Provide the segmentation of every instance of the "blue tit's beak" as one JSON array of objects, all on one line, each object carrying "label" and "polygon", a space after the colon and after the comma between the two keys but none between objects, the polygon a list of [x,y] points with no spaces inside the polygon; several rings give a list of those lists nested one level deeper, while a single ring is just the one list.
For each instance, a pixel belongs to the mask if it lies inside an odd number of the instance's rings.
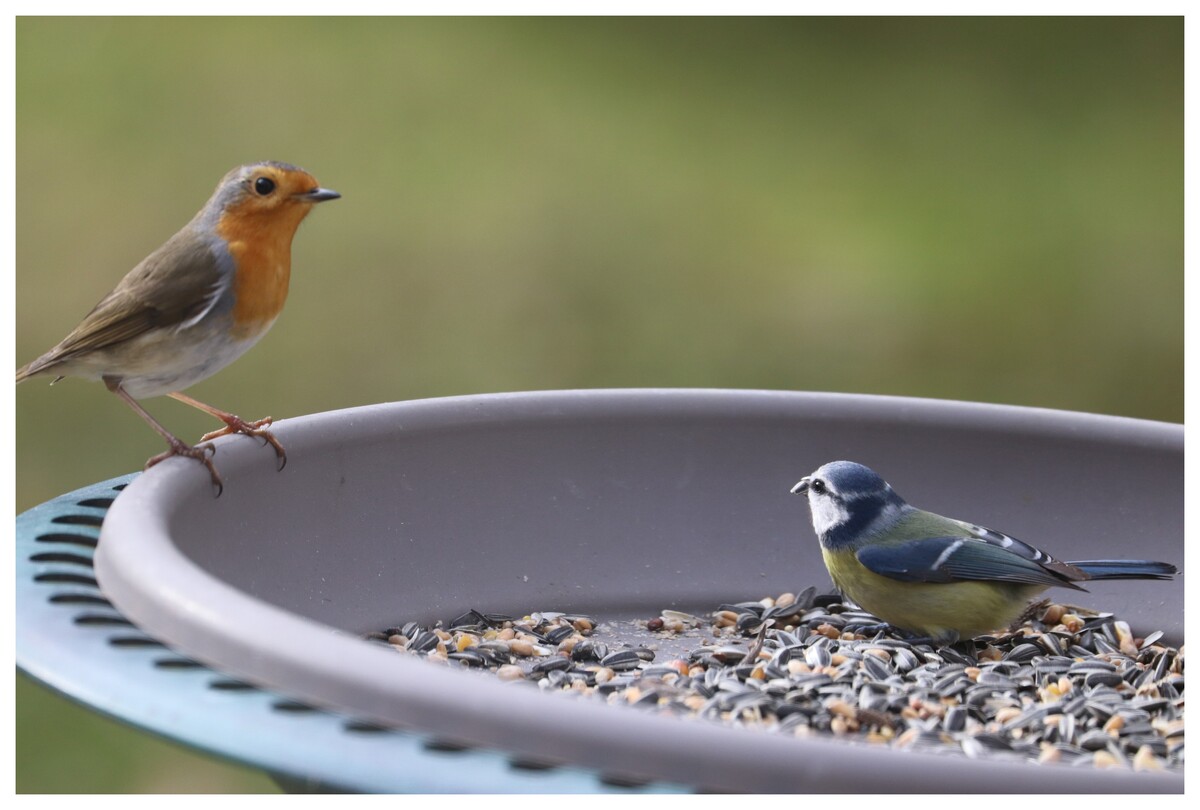
[{"label": "blue tit's beak", "polygon": [[810,480],[810,477],[804,477],[790,489],[791,494],[802,494],[807,492]]}]

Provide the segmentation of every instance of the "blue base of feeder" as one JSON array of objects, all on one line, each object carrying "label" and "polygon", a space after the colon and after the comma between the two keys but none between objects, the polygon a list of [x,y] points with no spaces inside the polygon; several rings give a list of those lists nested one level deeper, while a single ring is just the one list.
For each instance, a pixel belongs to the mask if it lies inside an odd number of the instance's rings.
[{"label": "blue base of feeder", "polygon": [[667,793],[688,792],[688,787],[666,783],[633,784],[589,770],[520,760],[498,751],[469,748],[418,733],[393,729],[320,709],[228,676],[178,654],[134,626],[103,596],[93,575],[93,555],[106,511],[135,473],[65,494],[19,515],[16,520],[16,661],[18,670],[55,691],[94,710],[141,729],[271,774],[285,789],[295,792],[366,792]]}]

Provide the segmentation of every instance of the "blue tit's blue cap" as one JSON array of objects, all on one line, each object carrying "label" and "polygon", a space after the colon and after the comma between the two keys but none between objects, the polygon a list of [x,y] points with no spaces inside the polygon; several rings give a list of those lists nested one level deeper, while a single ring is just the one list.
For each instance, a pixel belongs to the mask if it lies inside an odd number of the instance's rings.
[{"label": "blue tit's blue cap", "polygon": [[889,488],[887,482],[870,468],[855,462],[840,460],[825,464],[810,476],[810,479],[822,479],[833,489],[844,497],[851,498],[858,496],[881,493]]}]

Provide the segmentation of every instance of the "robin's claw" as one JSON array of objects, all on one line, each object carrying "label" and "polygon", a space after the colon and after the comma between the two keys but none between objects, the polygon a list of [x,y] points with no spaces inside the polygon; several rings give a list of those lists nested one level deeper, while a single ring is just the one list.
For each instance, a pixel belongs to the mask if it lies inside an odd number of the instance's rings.
[{"label": "robin's claw", "polygon": [[228,427],[203,434],[200,440],[201,443],[207,442],[211,442],[217,438],[235,433],[235,431]]},{"label": "robin's claw", "polygon": [[265,440],[264,444],[270,444],[274,448],[277,458],[277,471],[281,471],[286,466],[287,458],[285,450],[271,432],[265,430],[258,434]]},{"label": "robin's claw", "polygon": [[208,445],[189,446],[181,441],[170,442],[169,449],[147,460],[144,469],[149,469],[170,457],[177,456],[195,459],[206,467],[210,475],[211,481],[215,489],[214,497],[219,497],[223,492],[223,481],[211,459],[215,452],[215,447]]},{"label": "robin's claw", "polygon": [[224,427],[206,434],[202,437],[201,442],[207,442],[222,436],[237,434],[241,434],[261,439],[264,445],[272,445],[277,457],[277,470],[281,471],[286,465],[286,452],[281,444],[267,427],[273,423],[273,418],[269,416],[250,423],[234,414],[223,414],[219,417],[226,423]]}]

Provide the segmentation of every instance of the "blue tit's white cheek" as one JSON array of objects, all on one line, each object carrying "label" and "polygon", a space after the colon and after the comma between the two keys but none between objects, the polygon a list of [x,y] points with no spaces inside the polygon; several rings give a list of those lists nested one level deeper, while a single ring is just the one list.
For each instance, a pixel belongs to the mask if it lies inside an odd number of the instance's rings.
[{"label": "blue tit's white cheek", "polygon": [[810,492],[810,506],[812,514],[814,529],[818,535],[823,534],[835,527],[848,521],[850,516],[844,505],[840,501],[825,495]]}]

